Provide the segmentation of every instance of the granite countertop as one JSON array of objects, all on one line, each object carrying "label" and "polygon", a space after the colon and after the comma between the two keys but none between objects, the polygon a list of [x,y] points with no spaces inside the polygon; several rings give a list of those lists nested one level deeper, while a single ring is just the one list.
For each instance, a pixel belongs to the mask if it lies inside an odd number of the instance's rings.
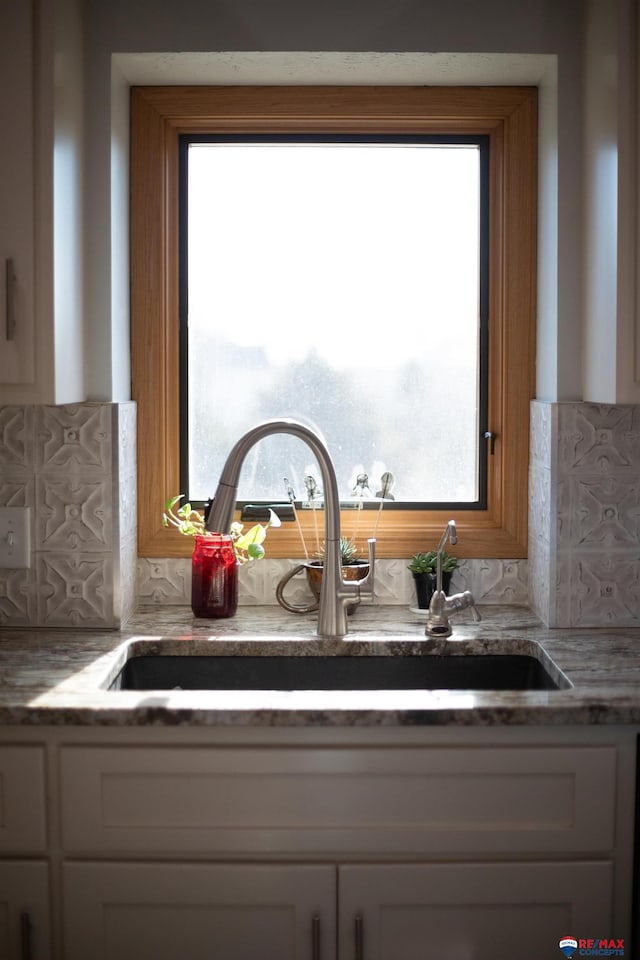
[{"label": "granite countertop", "polygon": [[[291,616],[276,606],[240,608],[235,618],[217,621],[194,619],[188,606],[142,607],[122,631],[4,629],[0,637],[0,723],[4,725],[195,726],[355,726],[611,724],[640,724],[640,629],[552,630],[544,627],[526,608],[481,606],[483,622],[475,624],[464,613],[452,617],[453,635],[447,642],[424,637],[424,617],[401,606],[362,605],[350,621],[354,632],[342,641],[323,641],[315,636],[315,616]],[[131,653],[210,654],[213,648],[222,655],[280,655],[287,652],[302,656],[419,655],[539,651],[539,657],[549,657],[571,684],[568,689],[520,692],[423,690],[373,691],[111,691],[107,688]]]}]

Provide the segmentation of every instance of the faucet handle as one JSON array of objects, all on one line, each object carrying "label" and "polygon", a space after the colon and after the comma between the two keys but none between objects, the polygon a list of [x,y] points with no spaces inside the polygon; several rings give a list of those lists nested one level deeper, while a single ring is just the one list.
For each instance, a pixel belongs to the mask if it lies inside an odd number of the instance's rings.
[{"label": "faucet handle", "polygon": [[447,607],[450,612],[459,611],[469,609],[475,622],[480,622],[482,619],[481,615],[477,608],[474,598],[470,591],[466,590],[463,593],[456,594],[451,597],[447,598]]},{"label": "faucet handle", "polygon": [[368,552],[370,568],[373,570],[375,563],[375,559],[376,537],[368,538]]},{"label": "faucet handle", "polygon": [[362,580],[358,582],[360,596],[368,597],[373,599],[374,595],[375,577],[375,556],[376,538],[368,538],[368,553],[369,571],[366,577]]},{"label": "faucet handle", "polygon": [[481,622],[482,618],[480,613],[477,607],[473,596],[469,590],[463,592],[462,596],[463,602],[463,606],[469,609],[472,615],[474,622]]}]

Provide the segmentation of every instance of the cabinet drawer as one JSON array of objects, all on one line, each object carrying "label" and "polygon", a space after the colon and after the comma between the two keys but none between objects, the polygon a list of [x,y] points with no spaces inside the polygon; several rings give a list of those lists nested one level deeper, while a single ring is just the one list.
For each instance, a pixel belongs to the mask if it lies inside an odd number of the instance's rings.
[{"label": "cabinet drawer", "polygon": [[32,853],[45,850],[46,844],[44,748],[37,746],[0,746],[0,854]]},{"label": "cabinet drawer", "polygon": [[111,852],[255,854],[402,854],[415,857],[429,855],[542,853],[605,852],[613,847],[616,747],[496,748],[210,748],[65,748],[62,753],[63,831],[65,848],[75,852]]}]

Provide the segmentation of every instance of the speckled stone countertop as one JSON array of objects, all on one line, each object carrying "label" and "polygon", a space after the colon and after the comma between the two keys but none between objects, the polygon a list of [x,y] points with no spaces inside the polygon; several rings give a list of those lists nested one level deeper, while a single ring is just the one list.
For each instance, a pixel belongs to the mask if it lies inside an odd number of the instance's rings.
[{"label": "speckled stone countertop", "polygon": [[[291,616],[275,606],[241,608],[233,619],[215,621],[194,619],[188,606],[142,607],[122,631],[4,629],[0,635],[0,725],[195,726],[354,726],[614,724],[640,724],[640,629],[549,630],[525,608],[481,606],[483,622],[475,624],[462,613],[452,618],[453,638],[435,641],[424,638],[424,617],[400,606],[363,606],[349,619],[353,632],[342,641],[323,641],[315,636],[315,616]],[[547,691],[356,690],[286,691],[111,691],[108,687],[130,655],[159,653],[172,654],[270,655],[333,656],[452,655],[499,652],[531,653],[569,680],[569,688]]]}]

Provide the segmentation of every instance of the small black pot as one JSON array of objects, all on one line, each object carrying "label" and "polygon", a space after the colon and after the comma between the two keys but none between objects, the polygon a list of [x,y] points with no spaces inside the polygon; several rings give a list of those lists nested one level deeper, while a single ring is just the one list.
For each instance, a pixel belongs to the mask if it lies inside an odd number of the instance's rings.
[{"label": "small black pot", "polygon": [[[436,573],[418,573],[412,571],[416,589],[417,604],[418,608],[427,610],[429,608],[432,596],[436,589]],[[442,588],[444,593],[448,595],[451,582],[452,573],[443,571],[442,576]]]}]

